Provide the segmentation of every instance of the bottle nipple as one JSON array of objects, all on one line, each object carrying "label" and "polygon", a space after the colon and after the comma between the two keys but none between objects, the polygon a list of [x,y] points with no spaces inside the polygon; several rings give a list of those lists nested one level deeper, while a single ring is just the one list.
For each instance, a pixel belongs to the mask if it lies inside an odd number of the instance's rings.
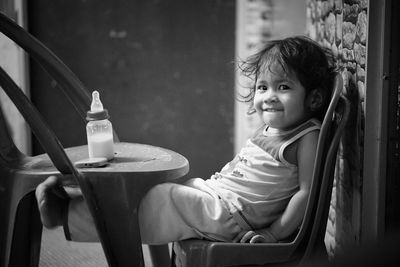
[{"label": "bottle nipple", "polygon": [[103,111],[103,106],[101,102],[99,92],[97,91],[93,91],[92,94],[91,111],[94,112],[99,112]]},{"label": "bottle nipple", "polygon": [[109,117],[107,109],[104,109],[103,106],[102,102],[100,100],[100,96],[98,91],[93,91],[92,94],[92,100],[91,104],[90,109],[87,113],[86,119],[89,121],[94,120],[101,120],[108,119]]}]

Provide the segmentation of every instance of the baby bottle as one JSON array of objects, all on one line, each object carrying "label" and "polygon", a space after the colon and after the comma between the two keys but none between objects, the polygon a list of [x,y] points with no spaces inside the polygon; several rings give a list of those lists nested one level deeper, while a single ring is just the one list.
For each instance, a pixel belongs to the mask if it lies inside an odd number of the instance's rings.
[{"label": "baby bottle", "polygon": [[89,158],[96,158],[100,157],[107,158],[108,161],[114,157],[113,134],[112,125],[109,119],[108,111],[103,108],[98,91],[93,91],[92,96],[91,110],[87,112],[87,116],[86,118],[88,122],[86,127],[87,135],[88,146]]}]

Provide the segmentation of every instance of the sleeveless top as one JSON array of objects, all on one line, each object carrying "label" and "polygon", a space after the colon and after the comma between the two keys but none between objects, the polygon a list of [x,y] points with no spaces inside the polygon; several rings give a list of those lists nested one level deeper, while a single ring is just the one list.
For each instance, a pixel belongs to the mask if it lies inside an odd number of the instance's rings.
[{"label": "sleeveless top", "polygon": [[207,185],[215,191],[232,215],[235,220],[245,229],[258,229],[267,227],[281,215],[286,207],[291,197],[299,190],[298,173],[297,166],[290,163],[284,158],[284,152],[287,147],[308,133],[315,130],[319,130],[321,126],[319,121],[315,119],[311,119],[291,130],[282,133],[267,133],[268,126],[264,126],[258,129],[232,161],[225,165],[220,172],[215,173],[211,178],[205,181]]}]

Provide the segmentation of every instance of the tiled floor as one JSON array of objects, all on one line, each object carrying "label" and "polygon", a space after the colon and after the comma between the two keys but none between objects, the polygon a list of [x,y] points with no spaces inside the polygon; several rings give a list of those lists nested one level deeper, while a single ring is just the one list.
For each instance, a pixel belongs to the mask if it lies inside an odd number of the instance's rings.
[{"label": "tiled floor", "polygon": [[[69,242],[65,240],[62,228],[60,228],[53,230],[44,229],[43,231],[40,262],[39,267],[107,267],[106,259],[102,250],[100,243],[85,243]],[[145,265],[147,267],[152,267],[147,246],[143,246]]]}]

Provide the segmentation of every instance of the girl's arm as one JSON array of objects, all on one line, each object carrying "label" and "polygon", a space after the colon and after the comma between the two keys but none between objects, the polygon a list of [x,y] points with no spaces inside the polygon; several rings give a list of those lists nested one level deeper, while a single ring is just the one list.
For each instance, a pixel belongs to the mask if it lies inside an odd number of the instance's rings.
[{"label": "girl's arm", "polygon": [[293,195],[282,215],[279,217],[271,224],[269,228],[248,232],[241,238],[240,242],[248,242],[252,243],[261,242],[275,242],[284,239],[294,232],[300,225],[304,216],[310,189],[315,158],[318,136],[318,131],[312,131],[304,136],[298,141],[297,152],[298,171],[299,179],[299,191]]}]

